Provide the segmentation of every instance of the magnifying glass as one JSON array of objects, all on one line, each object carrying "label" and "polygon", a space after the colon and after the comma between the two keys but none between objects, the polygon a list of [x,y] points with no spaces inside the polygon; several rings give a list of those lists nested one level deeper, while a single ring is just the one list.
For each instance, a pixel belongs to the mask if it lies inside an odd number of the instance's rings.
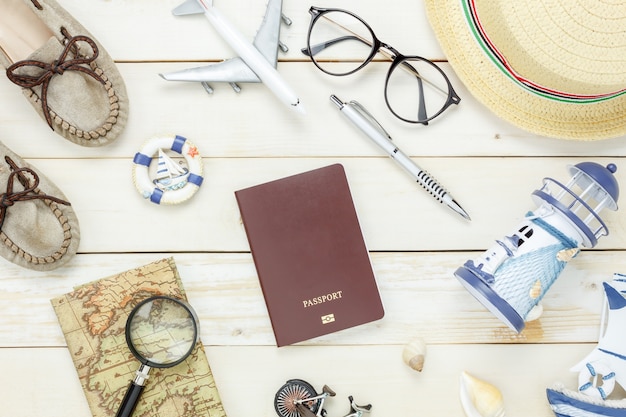
[{"label": "magnifying glass", "polygon": [[127,320],[125,332],[126,340],[129,348],[133,354],[141,363],[134,379],[130,384],[115,417],[130,417],[138,402],[151,368],[166,368],[174,366],[182,362],[190,355],[199,339],[199,325],[196,313],[191,306],[182,300],[166,296],[154,296],[139,303],[131,312]]}]

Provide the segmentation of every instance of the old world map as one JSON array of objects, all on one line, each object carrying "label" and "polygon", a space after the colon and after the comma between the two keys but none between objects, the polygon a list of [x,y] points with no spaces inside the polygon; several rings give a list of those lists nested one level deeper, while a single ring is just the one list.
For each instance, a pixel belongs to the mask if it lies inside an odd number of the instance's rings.
[{"label": "old world map", "polygon": [[[168,258],[110,277],[102,279],[81,287],[52,301],[55,310],[91,411],[94,417],[115,416],[122,399],[140,364],[128,348],[125,337],[125,326],[128,315],[136,304],[152,295],[167,295],[185,299],[185,293],[173,259]],[[202,343],[198,342],[191,354],[184,362],[171,368],[152,369],[144,390],[133,416],[138,417],[173,417],[177,416],[194,417],[198,416],[219,417],[226,416]]]}]

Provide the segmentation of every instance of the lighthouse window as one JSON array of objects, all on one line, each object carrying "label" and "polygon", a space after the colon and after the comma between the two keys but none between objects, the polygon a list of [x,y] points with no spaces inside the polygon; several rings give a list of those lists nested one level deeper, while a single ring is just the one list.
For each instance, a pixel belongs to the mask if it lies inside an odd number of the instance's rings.
[{"label": "lighthouse window", "polygon": [[[533,233],[533,229],[528,226],[529,225],[525,225],[519,229],[519,232],[522,233],[525,238],[529,238],[531,237]],[[518,247],[522,245],[525,241],[525,239],[520,238],[518,241]]]}]

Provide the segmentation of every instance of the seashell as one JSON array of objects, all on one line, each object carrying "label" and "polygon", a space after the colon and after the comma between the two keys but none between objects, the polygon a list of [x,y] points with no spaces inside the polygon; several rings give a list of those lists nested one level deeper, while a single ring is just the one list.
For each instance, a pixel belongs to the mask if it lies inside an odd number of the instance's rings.
[{"label": "seashell", "polygon": [[426,351],[426,344],[423,339],[419,338],[407,343],[403,350],[402,357],[403,361],[411,368],[419,372],[422,371],[425,359]]},{"label": "seashell", "polygon": [[533,299],[535,299],[541,295],[542,287],[541,281],[537,280],[533,285],[530,290],[529,292],[529,296]]},{"label": "seashell", "polygon": [[467,417],[504,417],[505,413],[503,405],[503,398],[499,389],[488,383],[472,376],[466,372],[463,372],[460,379],[460,395],[461,403]]},{"label": "seashell", "polygon": [[558,260],[564,262],[568,262],[575,257],[580,252],[580,248],[573,248],[569,249],[564,249],[558,252],[556,256]]}]

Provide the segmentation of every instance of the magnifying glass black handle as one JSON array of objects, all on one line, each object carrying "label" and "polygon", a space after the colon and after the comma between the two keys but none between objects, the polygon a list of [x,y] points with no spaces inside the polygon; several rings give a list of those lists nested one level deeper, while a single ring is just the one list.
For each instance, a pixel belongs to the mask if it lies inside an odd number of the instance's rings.
[{"label": "magnifying glass black handle", "polygon": [[149,374],[150,368],[147,364],[143,363],[137,371],[135,378],[130,384],[117,412],[116,417],[130,417],[132,414],[138,402]]},{"label": "magnifying glass black handle", "polygon": [[144,388],[144,385],[138,385],[133,380],[130,384],[117,412],[116,417],[130,417],[132,414],[139,400],[141,394]]}]

